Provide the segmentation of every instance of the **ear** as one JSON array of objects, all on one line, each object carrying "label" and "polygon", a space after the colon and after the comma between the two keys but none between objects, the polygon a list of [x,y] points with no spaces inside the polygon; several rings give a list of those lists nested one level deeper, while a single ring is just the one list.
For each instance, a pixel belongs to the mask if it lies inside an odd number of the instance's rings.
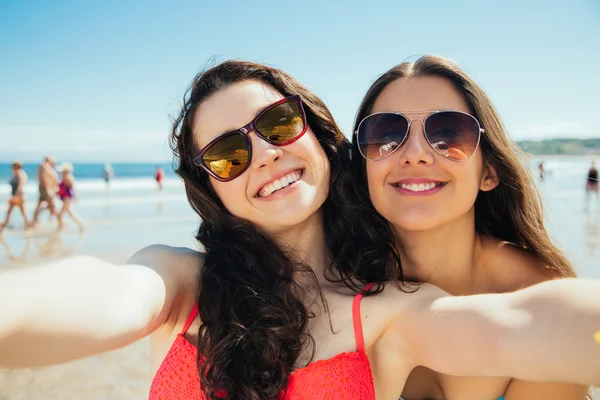
[{"label": "ear", "polygon": [[489,163],[485,163],[482,178],[480,185],[480,191],[490,191],[498,186],[500,182],[496,169],[493,165]]}]

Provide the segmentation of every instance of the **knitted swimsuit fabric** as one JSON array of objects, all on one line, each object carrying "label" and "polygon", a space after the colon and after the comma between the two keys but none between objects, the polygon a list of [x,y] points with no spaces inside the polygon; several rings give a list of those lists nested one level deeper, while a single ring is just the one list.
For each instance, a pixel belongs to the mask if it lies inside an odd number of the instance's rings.
[{"label": "knitted swimsuit fabric", "polygon": [[[353,321],[357,351],[341,353],[329,359],[316,361],[303,368],[293,371],[288,380],[288,385],[279,398],[280,400],[319,399],[329,400],[348,399],[375,400],[372,372],[368,358],[364,351],[364,341],[360,313],[360,301],[364,295],[358,293],[353,299]],[[197,366],[197,349],[183,336],[197,315],[197,307],[194,307],[182,331],[176,338],[173,344],[156,373],[150,388],[149,400],[206,400],[205,396],[201,392]],[[364,288],[364,292],[368,291],[373,285],[369,284]]]}]

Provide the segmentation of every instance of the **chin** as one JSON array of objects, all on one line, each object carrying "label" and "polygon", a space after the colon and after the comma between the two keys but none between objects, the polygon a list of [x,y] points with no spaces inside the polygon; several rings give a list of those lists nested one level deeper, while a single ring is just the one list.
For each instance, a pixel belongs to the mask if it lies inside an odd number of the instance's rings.
[{"label": "chin", "polygon": [[417,214],[408,215],[396,216],[387,220],[395,227],[402,230],[407,231],[419,232],[434,229],[440,225],[439,221],[433,220],[430,215]]},{"label": "chin", "polygon": [[271,221],[264,221],[258,225],[265,231],[270,234],[274,234],[278,232],[283,231],[297,227],[301,225],[309,219],[310,215],[298,215],[291,218],[279,219]]}]

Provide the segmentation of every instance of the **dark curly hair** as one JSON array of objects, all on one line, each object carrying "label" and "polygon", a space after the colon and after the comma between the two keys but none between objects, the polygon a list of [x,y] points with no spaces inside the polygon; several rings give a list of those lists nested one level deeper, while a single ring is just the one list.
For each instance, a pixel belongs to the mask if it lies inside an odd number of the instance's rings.
[{"label": "dark curly hair", "polygon": [[285,96],[299,94],[304,104],[308,122],[330,162],[330,187],[328,196],[321,208],[327,248],[331,262],[326,273],[329,280],[341,282],[358,293],[365,282],[382,282],[389,279],[395,280],[399,258],[392,243],[383,241],[369,221],[379,215],[355,201],[354,185],[350,178],[350,144],[340,131],[328,109],[321,100],[289,75],[277,69],[255,63],[234,60],[224,62],[198,74],[184,97],[184,103],[179,116],[175,119],[170,139],[175,158],[176,173],[183,179],[189,203],[202,220],[196,236],[206,252],[199,279],[198,305],[201,322],[198,341],[198,364],[202,390],[209,399],[222,398],[223,390],[229,399],[274,399],[284,390],[298,357],[306,346],[314,354],[314,342],[307,330],[309,314],[303,302],[303,289],[294,281],[298,274],[306,274],[316,283],[316,275],[294,253],[293,249],[280,247],[264,232],[255,225],[234,216],[228,211],[214,191],[207,173],[193,163],[193,157],[197,150],[193,136],[193,122],[196,111],[212,94],[239,82],[253,80],[272,87]]}]

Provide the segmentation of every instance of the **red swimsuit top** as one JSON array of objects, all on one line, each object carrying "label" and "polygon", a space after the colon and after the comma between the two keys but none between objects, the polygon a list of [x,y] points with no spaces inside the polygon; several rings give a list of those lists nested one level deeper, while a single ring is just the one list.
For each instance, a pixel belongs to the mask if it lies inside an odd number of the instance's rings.
[{"label": "red swimsuit top", "polygon": [[[289,377],[288,384],[284,394],[280,395],[280,400],[309,399],[352,399],[375,400],[375,394],[372,373],[369,360],[364,350],[364,342],[360,312],[360,304],[363,294],[356,294],[353,300],[352,311],[353,324],[357,351],[353,352],[343,352],[329,359],[312,362],[305,367],[293,371]],[[156,373],[150,388],[149,400],[205,400],[205,396],[201,392],[197,366],[197,348],[185,339],[184,335],[198,314],[197,306],[194,306],[181,333],[179,333]],[[365,293],[373,286],[372,282],[364,288]]]}]

